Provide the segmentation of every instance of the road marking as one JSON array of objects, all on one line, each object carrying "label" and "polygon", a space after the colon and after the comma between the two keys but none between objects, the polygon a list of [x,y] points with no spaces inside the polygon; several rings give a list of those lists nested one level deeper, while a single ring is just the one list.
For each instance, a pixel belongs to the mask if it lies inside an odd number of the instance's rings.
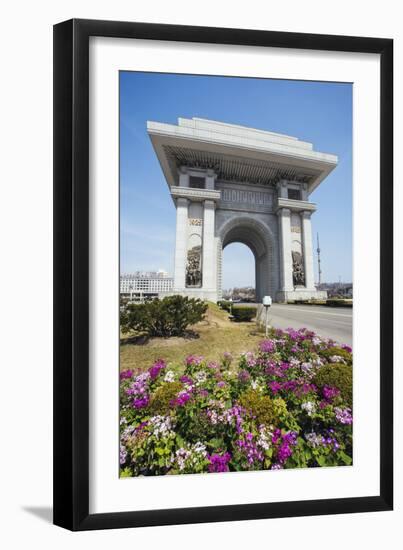
[{"label": "road marking", "polygon": [[286,310],[295,312],[297,311],[304,312],[308,312],[312,314],[316,314],[341,317],[346,317],[351,318],[353,314],[345,314],[328,312],[315,310],[313,309],[303,309],[298,306],[292,308],[285,306],[279,306],[279,308],[275,307],[273,308],[274,310],[279,312],[282,310]]}]

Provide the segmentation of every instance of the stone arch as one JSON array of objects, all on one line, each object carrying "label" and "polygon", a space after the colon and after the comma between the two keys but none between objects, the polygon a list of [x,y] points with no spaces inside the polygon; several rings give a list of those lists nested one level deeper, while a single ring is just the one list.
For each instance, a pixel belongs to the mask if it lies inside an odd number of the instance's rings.
[{"label": "stone arch", "polygon": [[276,252],[275,247],[275,240],[270,227],[263,222],[246,215],[237,215],[226,221],[217,231],[218,242],[217,249],[217,275],[218,297],[222,298],[222,252],[225,247],[230,244],[236,242],[242,243],[249,247],[255,258],[255,273],[256,295],[257,301],[261,301],[264,295],[270,295],[274,297],[278,284],[274,260]]}]

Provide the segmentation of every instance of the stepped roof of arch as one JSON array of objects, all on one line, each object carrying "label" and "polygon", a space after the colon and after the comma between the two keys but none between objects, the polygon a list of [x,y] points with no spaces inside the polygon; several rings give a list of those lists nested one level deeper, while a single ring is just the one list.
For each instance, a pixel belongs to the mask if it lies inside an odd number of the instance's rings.
[{"label": "stepped roof of arch", "polygon": [[291,136],[253,128],[194,117],[190,119],[179,118],[177,125],[151,121],[147,121],[147,131],[169,186],[177,186],[179,177],[178,170],[182,165],[194,169],[212,169],[217,174],[218,180],[272,186],[282,179],[308,184],[308,194],[312,192],[337,165],[338,159],[335,155],[314,150],[313,144]]}]

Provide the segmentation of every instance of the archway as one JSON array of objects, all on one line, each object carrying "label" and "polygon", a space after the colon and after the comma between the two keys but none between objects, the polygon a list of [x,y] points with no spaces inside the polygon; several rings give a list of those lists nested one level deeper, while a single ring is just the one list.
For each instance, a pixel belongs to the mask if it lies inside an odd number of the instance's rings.
[{"label": "archway", "polygon": [[255,301],[256,283],[256,259],[254,253],[247,245],[238,242],[234,242],[226,245],[223,250],[222,265],[222,277],[223,299],[230,297],[248,301]]},{"label": "archway", "polygon": [[273,290],[278,283],[272,264],[273,256],[273,239],[269,228],[262,222],[250,216],[240,216],[238,215],[231,218],[225,223],[221,227],[218,231],[217,270],[218,293],[221,298],[222,294],[222,269],[223,251],[229,244],[238,242],[247,246],[253,253],[255,260],[255,279],[256,301],[261,302],[264,295],[273,295]]}]

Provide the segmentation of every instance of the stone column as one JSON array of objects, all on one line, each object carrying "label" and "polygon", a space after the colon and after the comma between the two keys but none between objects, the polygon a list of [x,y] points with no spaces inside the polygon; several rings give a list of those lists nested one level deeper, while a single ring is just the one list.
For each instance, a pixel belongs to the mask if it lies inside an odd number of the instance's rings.
[{"label": "stone column", "polygon": [[276,186],[277,187],[278,197],[283,198],[288,198],[288,193],[287,182],[288,181],[283,179],[278,182]]},{"label": "stone column", "polygon": [[179,186],[182,187],[189,187],[189,176],[188,171],[186,167],[181,167],[179,170]]},{"label": "stone column", "polygon": [[280,267],[281,289],[283,291],[294,291],[292,269],[291,238],[291,226],[290,219],[291,211],[286,208],[282,208],[277,211],[279,223],[279,233],[280,255]]},{"label": "stone column", "polygon": [[215,188],[215,181],[216,175],[212,169],[208,169],[206,173],[205,184],[205,188],[209,190],[214,190]]},{"label": "stone column", "polygon": [[202,286],[204,290],[215,291],[215,272],[216,268],[215,263],[215,203],[211,200],[204,200],[204,207],[203,232],[203,251],[202,274]]},{"label": "stone column", "polygon": [[305,279],[305,285],[307,289],[311,290],[315,290],[314,278],[313,261],[312,241],[311,218],[311,212],[307,211],[303,211],[301,214],[302,236],[302,244],[304,261]]},{"label": "stone column", "polygon": [[185,289],[186,273],[187,251],[188,223],[188,199],[180,197],[176,199],[176,232],[175,255],[174,278],[174,291],[180,291]]}]

